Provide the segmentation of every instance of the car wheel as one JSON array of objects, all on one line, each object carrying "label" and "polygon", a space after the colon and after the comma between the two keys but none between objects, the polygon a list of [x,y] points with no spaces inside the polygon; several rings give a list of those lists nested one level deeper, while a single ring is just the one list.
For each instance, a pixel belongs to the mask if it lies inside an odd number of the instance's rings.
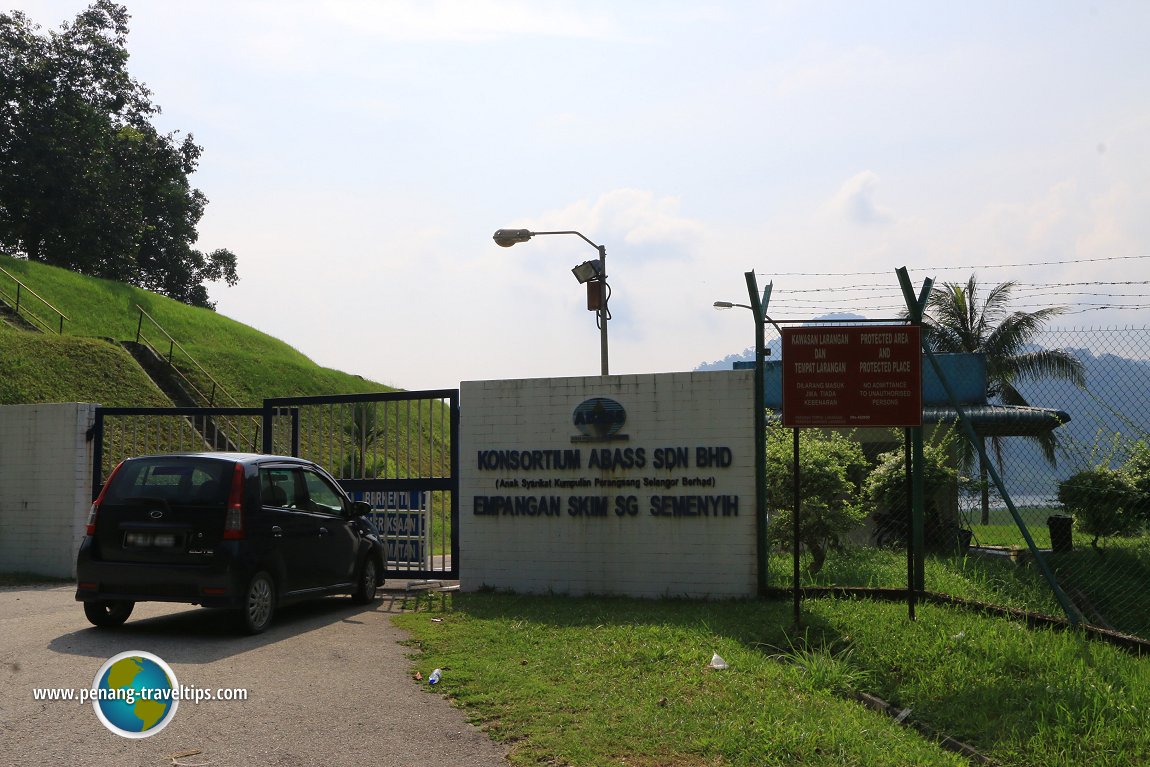
[{"label": "car wheel", "polygon": [[102,600],[100,601],[87,601],[83,603],[86,617],[93,625],[106,628],[120,626],[127,620],[134,608],[134,602],[123,600]]},{"label": "car wheel", "polygon": [[259,571],[252,577],[245,592],[243,604],[239,611],[238,618],[239,627],[244,633],[257,634],[263,632],[271,623],[274,615],[276,604],[276,590],[274,582],[270,575],[264,571]]},{"label": "car wheel", "polygon": [[369,554],[360,570],[356,588],[352,595],[353,602],[360,604],[367,604],[374,600],[377,592],[377,566],[374,558]]}]

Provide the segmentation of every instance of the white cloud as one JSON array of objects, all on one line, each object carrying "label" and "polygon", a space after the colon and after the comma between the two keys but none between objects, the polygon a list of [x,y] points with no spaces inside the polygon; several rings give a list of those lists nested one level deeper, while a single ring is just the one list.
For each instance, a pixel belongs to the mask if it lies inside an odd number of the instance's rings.
[{"label": "white cloud", "polygon": [[831,207],[857,225],[865,225],[889,223],[892,219],[891,213],[877,204],[875,199],[879,178],[877,174],[870,170],[866,170],[855,175],[842,184],[831,203]]},{"label": "white cloud", "polygon": [[625,244],[632,247],[649,246],[652,255],[681,253],[699,241],[706,228],[702,222],[680,215],[681,199],[673,196],[658,197],[653,191],[637,189],[617,189],[604,193],[594,200],[579,200],[560,209],[544,212],[525,225],[538,231],[576,229],[597,243],[606,246],[610,252],[614,245]]}]

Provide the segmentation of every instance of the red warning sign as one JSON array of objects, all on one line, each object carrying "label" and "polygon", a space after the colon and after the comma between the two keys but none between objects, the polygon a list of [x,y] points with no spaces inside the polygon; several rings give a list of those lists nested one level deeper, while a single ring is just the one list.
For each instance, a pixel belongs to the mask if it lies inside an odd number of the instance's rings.
[{"label": "red warning sign", "polygon": [[907,325],[885,326],[807,326],[782,329],[782,419],[785,427],[912,427],[922,425],[921,343],[920,327]]}]

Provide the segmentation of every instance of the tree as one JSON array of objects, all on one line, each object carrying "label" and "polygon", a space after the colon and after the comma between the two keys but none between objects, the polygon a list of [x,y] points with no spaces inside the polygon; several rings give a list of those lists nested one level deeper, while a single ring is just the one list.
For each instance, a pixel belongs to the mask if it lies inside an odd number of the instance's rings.
[{"label": "tree", "polygon": [[161,110],[150,101],[150,91],[127,74],[128,12],[109,0],[97,0],[71,23],[45,35],[22,12],[0,14],[0,244],[13,255],[148,288],[189,304],[212,308],[203,282],[222,280],[232,286],[238,281],[235,255],[223,248],[206,254],[192,248],[207,199],[188,183],[202,151],[190,134],[179,140],[176,133],[160,134],[150,121]]},{"label": "tree", "polygon": [[[1085,371],[1081,361],[1065,350],[1032,349],[1033,340],[1049,320],[1063,313],[1066,307],[1054,306],[1030,312],[1008,310],[1014,285],[1013,281],[1001,283],[990,290],[980,305],[977,277],[972,274],[966,284],[947,283],[934,287],[928,299],[922,326],[925,340],[932,351],[943,353],[981,353],[985,355],[987,368],[987,399],[1011,406],[1029,406],[1028,402],[1016,386],[1023,381],[1044,378],[1068,380],[1080,387],[1085,387]],[[1051,465],[1056,463],[1057,437],[1052,430],[1029,438],[1036,442]],[[983,486],[982,523],[989,523],[989,500],[986,488],[987,468],[980,462],[980,480]],[[991,437],[991,446],[1000,468],[1003,464],[1003,438]]]},{"label": "tree", "polygon": [[351,440],[353,446],[350,454],[345,455],[341,468],[343,477],[357,478],[374,478],[383,475],[388,465],[386,456],[381,460],[375,460],[369,465],[367,458],[368,453],[379,440],[387,434],[388,426],[385,411],[384,418],[379,418],[379,410],[374,402],[358,402],[353,404],[349,420],[342,427],[343,434]]}]

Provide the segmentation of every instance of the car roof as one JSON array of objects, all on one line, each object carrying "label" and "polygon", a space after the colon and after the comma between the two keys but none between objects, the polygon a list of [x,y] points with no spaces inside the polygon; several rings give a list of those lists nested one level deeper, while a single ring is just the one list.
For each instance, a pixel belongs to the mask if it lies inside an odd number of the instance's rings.
[{"label": "car roof", "polygon": [[312,462],[302,458],[282,455],[235,452],[185,452],[143,455],[130,458],[129,460],[149,459],[162,458],[166,459],[175,458],[190,458],[216,460],[246,464],[268,462],[291,462],[312,465]]}]

